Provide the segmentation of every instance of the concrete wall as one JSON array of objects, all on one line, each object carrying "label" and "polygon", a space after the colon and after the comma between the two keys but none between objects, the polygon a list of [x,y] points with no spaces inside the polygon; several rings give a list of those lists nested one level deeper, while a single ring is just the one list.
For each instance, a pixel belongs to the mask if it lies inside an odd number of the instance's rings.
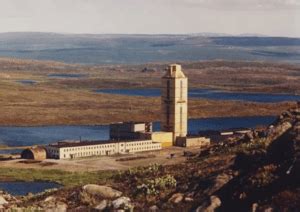
[{"label": "concrete wall", "polygon": [[161,143],[162,147],[168,147],[173,145],[173,133],[171,132],[153,132],[151,138],[154,142],[157,142]]},{"label": "concrete wall", "polygon": [[188,111],[187,107],[188,101],[188,81],[181,70],[181,65],[171,65],[165,76],[162,79],[162,83],[161,90],[162,94],[161,99],[161,121],[162,131],[173,132],[173,141],[174,143],[177,137],[183,137],[187,135],[187,129]]}]

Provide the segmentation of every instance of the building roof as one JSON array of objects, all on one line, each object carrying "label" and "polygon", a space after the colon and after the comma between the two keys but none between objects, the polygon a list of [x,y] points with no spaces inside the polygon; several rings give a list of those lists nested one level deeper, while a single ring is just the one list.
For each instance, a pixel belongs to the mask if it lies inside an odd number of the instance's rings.
[{"label": "building roof", "polygon": [[[48,146],[60,148],[75,147],[85,146],[89,146],[105,144],[125,143],[131,142],[146,141],[153,141],[151,140],[142,140],[138,139],[140,140],[111,140],[93,141],[73,141],[75,142],[61,141],[56,143],[50,144]],[[152,142],[155,143],[157,142]]]},{"label": "building roof", "polygon": [[34,146],[27,148],[22,151],[30,151],[34,153],[44,153],[45,152],[45,148],[41,146]]},{"label": "building roof", "polygon": [[165,78],[186,78],[183,72],[182,71],[181,65],[177,64],[171,64],[168,68],[166,74],[162,77]]},{"label": "building roof", "polygon": [[129,121],[125,122],[116,122],[109,124],[112,125],[117,125],[132,124],[150,124],[153,122],[149,122],[135,121]]},{"label": "building roof", "polygon": [[251,131],[251,129],[249,128],[231,128],[223,130],[219,131],[222,133],[227,132],[232,132],[247,131]]}]

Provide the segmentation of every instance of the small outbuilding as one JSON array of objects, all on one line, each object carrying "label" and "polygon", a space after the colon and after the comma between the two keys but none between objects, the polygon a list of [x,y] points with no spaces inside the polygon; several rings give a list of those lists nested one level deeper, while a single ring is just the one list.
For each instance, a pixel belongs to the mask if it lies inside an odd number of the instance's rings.
[{"label": "small outbuilding", "polygon": [[47,155],[46,151],[44,147],[36,146],[38,147],[34,147],[28,148],[22,151],[21,156],[22,159],[29,159],[34,160],[41,161],[46,159]]}]

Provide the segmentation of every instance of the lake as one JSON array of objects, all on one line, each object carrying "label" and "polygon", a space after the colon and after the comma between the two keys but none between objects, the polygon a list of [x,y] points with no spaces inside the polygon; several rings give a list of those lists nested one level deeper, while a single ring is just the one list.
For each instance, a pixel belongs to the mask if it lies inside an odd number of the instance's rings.
[{"label": "lake", "polygon": [[[258,93],[231,92],[211,89],[189,89],[188,96],[191,98],[200,98],[216,100],[229,100],[246,101],[266,103],[273,103],[287,101],[300,101],[300,95],[286,94],[280,94]],[[100,93],[117,94],[122,95],[133,96],[156,97],[161,96],[161,92],[160,89],[151,88],[153,89],[99,89],[94,92]]]},{"label": "lake", "polygon": [[17,154],[22,152],[24,150],[22,149],[3,149],[5,150],[0,150],[0,154]]},{"label": "lake", "polygon": [[85,74],[64,74],[59,73],[55,74],[48,74],[48,77],[55,78],[82,78],[88,76]]},{"label": "lake", "polygon": [[[97,126],[54,126],[32,127],[0,127],[0,144],[12,146],[25,146],[39,144],[47,144],[55,142],[61,140],[70,139],[74,139],[79,140],[80,138],[83,140],[105,140],[109,139],[109,126],[105,125],[101,125]],[[197,134],[201,130],[218,130],[241,127],[251,128],[260,125],[268,125],[272,123],[276,118],[272,116],[255,116],[253,117],[237,117],[215,118],[194,119],[190,119],[188,123],[189,131],[190,134]],[[154,131],[160,131],[160,122],[154,122],[153,127]]]},{"label": "lake", "polygon": [[36,81],[32,80],[19,80],[16,82],[26,85],[33,85],[37,83]]},{"label": "lake", "polygon": [[12,195],[26,195],[29,193],[35,194],[38,193],[42,192],[48,189],[58,188],[63,187],[60,185],[55,183],[49,182],[26,182],[19,181],[15,182],[0,182],[0,190],[3,190],[11,194]]},{"label": "lake", "polygon": [[38,144],[48,144],[56,141],[70,139],[75,139],[79,141],[80,137],[85,140],[105,140],[109,138],[109,126],[98,126],[54,126],[32,127],[0,127],[0,144],[12,146],[24,146]]}]

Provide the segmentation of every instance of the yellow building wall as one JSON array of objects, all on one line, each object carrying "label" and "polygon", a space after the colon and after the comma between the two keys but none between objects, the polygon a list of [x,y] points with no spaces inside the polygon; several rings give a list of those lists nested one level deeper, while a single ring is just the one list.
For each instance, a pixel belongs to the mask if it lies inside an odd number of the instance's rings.
[{"label": "yellow building wall", "polygon": [[173,133],[171,132],[153,132],[151,136],[152,141],[161,143],[162,147],[168,147],[173,146]]}]

